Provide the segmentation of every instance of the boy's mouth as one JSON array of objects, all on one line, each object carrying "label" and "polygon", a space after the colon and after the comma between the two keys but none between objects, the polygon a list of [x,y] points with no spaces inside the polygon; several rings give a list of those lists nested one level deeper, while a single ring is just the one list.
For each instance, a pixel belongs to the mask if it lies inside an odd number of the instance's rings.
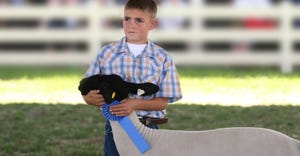
[{"label": "boy's mouth", "polygon": [[136,35],[136,32],[128,32],[127,35],[134,36]]}]

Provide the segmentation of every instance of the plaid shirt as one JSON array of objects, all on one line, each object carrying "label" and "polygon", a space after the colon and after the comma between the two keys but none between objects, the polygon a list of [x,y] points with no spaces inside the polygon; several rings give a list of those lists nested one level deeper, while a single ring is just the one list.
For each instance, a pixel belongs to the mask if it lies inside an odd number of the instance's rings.
[{"label": "plaid shirt", "polygon": [[[154,95],[145,97],[139,97],[135,95],[132,95],[131,98],[136,98],[151,99],[155,97],[164,97],[169,99],[168,102],[171,103],[176,101],[182,98],[182,95],[178,76],[175,65],[171,57],[167,54],[165,50],[150,41],[149,40],[146,46],[142,53],[135,57],[130,51],[126,43],[126,38],[124,37],[118,42],[112,43],[104,46],[99,52],[96,58],[90,66],[86,73],[85,78],[97,74],[109,75],[110,74],[117,74],[122,77],[125,81],[137,83],[151,82],[159,86],[160,90]],[[149,111],[137,110],[137,116],[146,116],[150,117],[161,118],[165,116],[167,110],[159,111]]]}]

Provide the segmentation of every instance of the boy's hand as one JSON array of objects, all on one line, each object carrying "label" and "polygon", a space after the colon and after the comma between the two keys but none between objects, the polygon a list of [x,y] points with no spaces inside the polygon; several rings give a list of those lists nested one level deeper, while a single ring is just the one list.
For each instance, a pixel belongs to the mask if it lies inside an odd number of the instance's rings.
[{"label": "boy's hand", "polygon": [[136,99],[125,99],[124,101],[123,99],[119,105],[112,106],[111,105],[110,110],[113,115],[120,116],[127,116],[132,112],[135,110],[135,102],[134,100]]},{"label": "boy's hand", "polygon": [[105,102],[103,97],[100,93],[99,95],[100,90],[91,90],[87,95],[83,96],[84,101],[88,104],[91,105],[98,106],[96,107],[101,107]]}]

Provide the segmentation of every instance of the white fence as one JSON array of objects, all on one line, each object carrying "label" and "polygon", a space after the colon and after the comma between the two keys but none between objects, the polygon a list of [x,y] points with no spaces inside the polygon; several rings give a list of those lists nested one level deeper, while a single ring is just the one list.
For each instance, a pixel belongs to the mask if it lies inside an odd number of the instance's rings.
[{"label": "white fence", "polygon": [[[185,6],[172,7],[162,6],[159,9],[159,19],[177,17],[182,17],[189,21],[189,28],[185,29],[157,29],[150,33],[150,39],[156,42],[165,43],[182,44],[184,48],[168,50],[178,65],[236,65],[240,66],[247,65],[279,66],[283,72],[291,72],[294,66],[300,64],[300,52],[292,47],[296,42],[300,43],[300,29],[298,30],[292,25],[294,18],[300,18],[300,7],[287,3],[269,7],[260,7],[256,8],[236,7],[230,5],[224,6],[210,6],[203,4],[197,0],[193,0]],[[18,7],[0,6],[0,19],[26,18],[49,19],[57,17],[62,18],[83,18],[87,20],[87,26],[82,29],[48,29],[44,27],[40,27],[35,29],[2,29],[0,26],[0,42],[10,42],[21,41],[25,43],[33,41],[38,42],[60,41],[63,42],[86,42],[88,49],[78,52],[68,49],[63,52],[56,52],[55,49],[48,48],[47,50],[27,51],[17,50],[19,51],[0,49],[0,64],[88,64],[96,54],[102,43],[119,40],[123,35],[123,28],[107,27],[100,22],[109,19],[120,19],[123,15],[123,8],[119,6],[80,6],[60,7],[38,6],[26,6]],[[249,17],[264,17],[277,19],[279,23],[278,27],[273,29],[243,29],[239,28],[229,29],[209,29],[203,26],[203,20],[210,18],[220,18],[241,19]],[[202,43],[215,41],[239,43],[273,41],[278,44],[278,50],[264,50],[259,52],[249,49],[241,47],[239,50],[235,49],[215,52],[206,51]]]}]

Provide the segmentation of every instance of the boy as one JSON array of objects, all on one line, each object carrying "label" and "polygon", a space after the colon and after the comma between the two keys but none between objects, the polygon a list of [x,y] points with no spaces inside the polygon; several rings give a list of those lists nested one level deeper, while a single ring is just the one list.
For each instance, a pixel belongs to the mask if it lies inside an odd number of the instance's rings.
[{"label": "boy", "polygon": [[[157,12],[157,4],[152,0],[129,0],[125,6],[124,12],[123,27],[125,35],[119,42],[109,44],[103,47],[92,64],[90,66],[85,76],[88,77],[99,73],[104,75],[117,74],[123,78],[126,81],[137,83],[151,82],[159,86],[160,90],[155,95],[144,97],[139,97],[134,95],[127,99],[122,101],[120,105],[112,106],[110,109],[111,113],[118,116],[124,116],[129,115],[132,111],[136,111],[137,115],[144,118],[163,118],[166,114],[166,108],[169,103],[177,101],[182,97],[180,85],[175,65],[173,61],[166,51],[152,42],[148,40],[148,32],[154,29],[157,24],[156,16]],[[111,127],[109,121],[106,121],[105,128],[105,136],[104,151],[105,155],[110,156],[118,155],[118,153],[114,143]],[[93,90],[83,97],[86,103],[100,107],[104,104],[104,100],[101,94],[101,90]],[[146,125],[151,128],[157,128],[157,125],[151,124]]]}]

